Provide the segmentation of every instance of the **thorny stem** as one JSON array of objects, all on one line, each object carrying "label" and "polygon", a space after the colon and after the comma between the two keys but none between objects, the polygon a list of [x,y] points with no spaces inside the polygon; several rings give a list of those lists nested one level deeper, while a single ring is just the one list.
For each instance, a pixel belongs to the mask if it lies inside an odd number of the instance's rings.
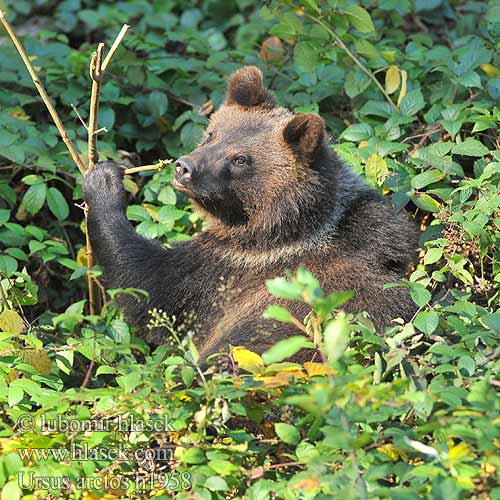
[{"label": "thorny stem", "polygon": [[24,48],[7,19],[4,12],[0,9],[0,21],[13,43],[21,57],[31,77],[59,132],[73,160],[82,174],[85,174],[86,168],[78,152],[71,141],[44,87],[29,58],[26,53]]}]

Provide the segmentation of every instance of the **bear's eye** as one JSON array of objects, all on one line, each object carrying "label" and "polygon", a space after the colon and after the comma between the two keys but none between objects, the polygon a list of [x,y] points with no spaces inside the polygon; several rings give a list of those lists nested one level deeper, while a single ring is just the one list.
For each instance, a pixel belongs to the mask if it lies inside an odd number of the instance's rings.
[{"label": "bear's eye", "polygon": [[234,158],[233,161],[236,165],[243,165],[247,163],[247,161],[246,157],[240,155]]}]

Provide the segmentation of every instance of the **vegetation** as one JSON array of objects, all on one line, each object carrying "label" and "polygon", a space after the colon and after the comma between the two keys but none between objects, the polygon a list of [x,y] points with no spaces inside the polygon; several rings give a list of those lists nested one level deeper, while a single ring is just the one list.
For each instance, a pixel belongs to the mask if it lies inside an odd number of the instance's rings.
[{"label": "vegetation", "polygon": [[[152,324],[163,327],[169,343],[153,351],[113,308],[114,291],[109,291],[100,315],[88,315],[86,273],[100,276],[98,267],[87,268],[81,197],[81,178],[10,40],[0,32],[0,431],[2,500],[64,498],[328,499],[500,499],[500,310],[500,7],[498,2],[465,0],[283,1],[230,1],[130,0],[121,2],[0,0],[26,47],[78,150],[86,162],[87,132],[71,106],[87,121],[91,81],[88,75],[89,56],[100,40],[113,40],[124,22],[133,26],[114,57],[101,90],[99,150],[102,158],[124,159],[132,164],[154,164],[161,158],[174,158],[194,148],[211,110],[223,101],[226,75],[243,64],[259,64],[279,102],[298,112],[311,111],[322,114],[335,140],[334,148],[368,181],[417,218],[423,230],[421,260],[405,282],[386,285],[408,287],[419,311],[409,324],[398,319],[380,336],[365,313],[346,315],[340,310],[350,293],[324,294],[313,276],[303,269],[267,283],[273,295],[307,302],[312,307],[301,335],[280,343],[261,356],[236,345],[226,363],[200,364],[190,332],[177,332],[161,311],[152,311]],[[171,186],[171,167],[127,176],[126,185],[132,199],[128,214],[142,236],[171,242],[189,237],[204,225]],[[317,362],[298,365],[286,360],[302,347],[319,347]],[[281,321],[298,323],[284,308],[272,307],[265,313]],[[149,425],[131,428],[130,419]],[[127,460],[115,452],[121,448],[129,455]],[[100,421],[106,428],[84,427]],[[52,450],[44,456],[29,450]]]}]

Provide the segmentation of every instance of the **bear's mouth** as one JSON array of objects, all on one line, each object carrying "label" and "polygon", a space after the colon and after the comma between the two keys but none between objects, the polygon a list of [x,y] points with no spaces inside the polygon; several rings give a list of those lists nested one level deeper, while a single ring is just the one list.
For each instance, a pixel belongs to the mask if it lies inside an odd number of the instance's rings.
[{"label": "bear's mouth", "polygon": [[186,194],[190,194],[192,192],[191,191],[188,186],[180,182],[175,178],[174,178],[172,182],[173,187],[177,190]]}]

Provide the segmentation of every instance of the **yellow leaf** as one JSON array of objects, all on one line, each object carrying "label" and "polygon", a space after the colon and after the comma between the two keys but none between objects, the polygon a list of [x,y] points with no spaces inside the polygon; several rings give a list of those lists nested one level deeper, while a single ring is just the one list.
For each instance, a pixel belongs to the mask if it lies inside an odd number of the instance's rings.
[{"label": "yellow leaf", "polygon": [[368,179],[371,180],[379,186],[383,184],[388,174],[388,169],[386,161],[381,157],[377,154],[372,154],[366,162],[365,167],[365,174]]},{"label": "yellow leaf", "polygon": [[19,106],[15,107],[14,107],[10,113],[10,116],[21,120],[29,120],[30,116],[26,114],[26,112]]},{"label": "yellow leaf", "polygon": [[296,489],[300,489],[304,491],[305,492],[311,492],[316,490],[320,488],[321,484],[320,480],[316,478],[304,478],[306,479],[302,479],[296,483],[292,486]]},{"label": "yellow leaf", "polygon": [[358,149],[360,149],[368,146],[368,141],[364,140],[362,142],[361,140],[359,144],[358,145]]},{"label": "yellow leaf", "polygon": [[321,375],[335,374],[336,372],[324,364],[322,363],[309,362],[305,362],[304,367],[307,373],[311,377]]},{"label": "yellow leaf", "polygon": [[397,461],[400,455],[397,449],[393,444],[389,443],[377,447],[377,451],[384,454],[389,457],[392,461]]},{"label": "yellow leaf", "polygon": [[254,380],[263,382],[263,388],[275,388],[289,385],[291,379],[293,378],[297,380],[305,377],[305,375],[302,371],[296,370],[298,371],[292,371],[280,372],[272,376],[258,376],[254,377]]},{"label": "yellow leaf", "polygon": [[452,447],[448,452],[448,457],[450,465],[454,465],[459,462],[461,458],[465,458],[466,457],[471,456],[471,452],[469,446],[466,442],[462,442],[457,445]]},{"label": "yellow leaf", "polygon": [[487,75],[491,77],[498,78],[500,77],[500,69],[491,64],[482,64],[480,67]]},{"label": "yellow leaf", "polygon": [[7,309],[0,314],[0,329],[5,332],[15,334],[20,334],[24,329],[24,321],[16,311]]},{"label": "yellow leaf", "polygon": [[38,350],[29,348],[23,352],[23,360],[35,368],[41,373],[47,375],[51,373],[52,362],[44,348]]},{"label": "yellow leaf", "polygon": [[495,474],[497,468],[493,463],[487,462],[483,462],[481,465],[481,469],[484,475],[489,476]]},{"label": "yellow leaf", "polygon": [[407,73],[404,69],[400,71],[401,75],[401,88],[398,99],[397,103],[397,107],[399,110],[402,101],[406,94],[407,88]]},{"label": "yellow leaf", "polygon": [[466,477],[462,476],[457,476],[457,483],[464,488],[471,489],[472,489],[475,487],[474,483],[471,478]]},{"label": "yellow leaf", "polygon": [[400,84],[401,79],[400,72],[397,66],[391,65],[388,69],[385,76],[385,86],[387,94],[391,94],[396,91]]},{"label": "yellow leaf", "polygon": [[87,251],[86,246],[82,247],[78,250],[78,251],[76,260],[79,265],[83,267],[86,267],[88,262],[87,257]]},{"label": "yellow leaf", "polygon": [[158,208],[155,207],[151,205],[145,204],[143,206],[148,213],[154,221],[157,221],[157,216]]},{"label": "yellow leaf", "polygon": [[232,355],[234,359],[240,368],[251,373],[258,373],[263,369],[264,365],[263,361],[260,355],[257,354],[240,346],[237,346],[232,349]]}]

